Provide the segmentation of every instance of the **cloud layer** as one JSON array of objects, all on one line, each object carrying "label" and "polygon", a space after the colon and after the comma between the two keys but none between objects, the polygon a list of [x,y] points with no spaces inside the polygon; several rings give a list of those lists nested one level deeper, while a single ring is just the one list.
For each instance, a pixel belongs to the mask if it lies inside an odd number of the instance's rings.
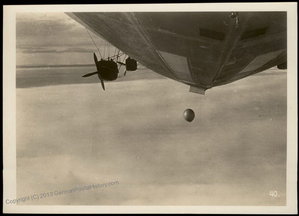
[{"label": "cloud layer", "polygon": [[[27,204],[104,205],[226,205],[284,205],[286,188],[286,76],[253,76],[234,83],[210,90],[207,97],[189,93],[184,85],[168,79],[107,83],[108,94],[101,91],[99,84],[51,86],[40,88],[17,89],[17,192],[19,197],[37,193],[66,189],[76,186],[101,183],[118,180],[121,184],[104,189],[72,194],[32,202]],[[183,120],[182,112],[187,107],[192,107],[196,113],[196,120],[190,124]],[[280,195],[280,199],[271,199],[268,192],[272,190],[277,190]]]}]

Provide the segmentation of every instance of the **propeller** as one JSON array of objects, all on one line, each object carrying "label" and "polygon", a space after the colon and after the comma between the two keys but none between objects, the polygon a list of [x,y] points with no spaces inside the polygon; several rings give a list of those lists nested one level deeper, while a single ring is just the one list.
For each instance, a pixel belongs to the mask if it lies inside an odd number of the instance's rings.
[{"label": "propeller", "polygon": [[101,76],[100,71],[100,69],[97,63],[98,62],[96,54],[94,52],[93,57],[94,55],[94,61],[97,68],[97,71],[95,72],[88,73],[82,76],[83,77],[88,77],[93,75],[98,74],[99,79],[100,79],[103,90],[105,90],[105,87],[103,79]]},{"label": "propeller", "polygon": [[103,79],[100,74],[100,69],[97,63],[98,62],[96,54],[94,52],[94,61],[97,68],[98,74],[99,79],[100,79],[103,90],[105,91],[105,87]]}]

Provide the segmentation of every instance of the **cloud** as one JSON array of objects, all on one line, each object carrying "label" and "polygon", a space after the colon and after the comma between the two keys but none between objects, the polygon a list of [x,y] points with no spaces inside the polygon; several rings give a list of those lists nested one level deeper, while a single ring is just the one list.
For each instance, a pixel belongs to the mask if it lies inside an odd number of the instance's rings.
[{"label": "cloud", "polygon": [[[91,32],[92,37],[98,47],[96,48],[93,43],[85,28],[81,25],[63,13],[18,13],[16,17],[16,38],[17,64],[23,65],[46,64],[89,64],[91,60],[90,53],[96,52],[97,48],[102,51],[107,49],[107,43],[102,39]],[[114,48],[110,47],[112,53]]]},{"label": "cloud", "polygon": [[[87,46],[93,43],[92,42],[89,36],[84,27],[63,13],[23,13],[17,14],[16,23],[16,36],[17,48],[24,46],[30,46],[28,47],[39,46],[43,47],[48,46]],[[93,35],[93,38],[99,46],[105,44],[104,40],[97,36]]]},{"label": "cloud", "polygon": [[30,36],[34,36],[38,35],[43,36],[47,36],[50,34],[55,34],[58,32],[66,32],[70,30],[75,31],[81,31],[83,27],[74,22],[70,21],[70,18],[63,14],[57,14],[55,13],[49,16],[46,16],[50,13],[46,14],[34,13],[30,13],[29,15],[19,14],[17,15],[16,24],[16,33],[17,37]]},{"label": "cloud", "polygon": [[[129,205],[136,204],[148,205],[153,204],[180,205],[184,204],[211,205],[219,204],[242,205],[274,205],[267,193],[273,188],[285,197],[286,127],[286,76],[260,77],[253,76],[235,83],[211,90],[208,97],[199,99],[197,94],[189,94],[184,85],[168,79],[111,83],[106,83],[111,91],[107,94],[101,94],[98,84],[51,86],[40,88],[33,88],[17,91],[17,115],[17,162],[19,174],[17,178],[18,198],[36,192],[43,192],[67,188],[77,185],[84,185],[119,180],[120,184],[100,193],[94,191],[66,196],[51,200],[41,200],[38,204],[76,204],[80,205],[113,204]],[[187,104],[197,110],[198,115],[192,124],[186,123],[180,114]],[[280,205],[284,204],[283,199],[277,200]],[[49,78],[43,73],[43,79]],[[255,105],[261,109],[255,110]],[[230,101],[226,96],[230,94]]]}]

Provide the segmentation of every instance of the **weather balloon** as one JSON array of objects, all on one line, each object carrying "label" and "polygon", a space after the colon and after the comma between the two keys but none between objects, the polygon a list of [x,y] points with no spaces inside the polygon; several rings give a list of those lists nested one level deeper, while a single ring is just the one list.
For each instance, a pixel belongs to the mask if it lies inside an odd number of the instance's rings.
[{"label": "weather balloon", "polygon": [[183,112],[185,113],[183,114],[186,121],[190,122],[194,120],[195,116],[195,114],[193,110],[191,109],[187,109]]}]

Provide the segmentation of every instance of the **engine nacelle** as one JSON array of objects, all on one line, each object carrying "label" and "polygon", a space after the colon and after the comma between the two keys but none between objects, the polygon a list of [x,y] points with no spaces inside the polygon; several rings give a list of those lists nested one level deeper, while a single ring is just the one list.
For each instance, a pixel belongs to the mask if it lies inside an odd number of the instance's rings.
[{"label": "engine nacelle", "polygon": [[281,69],[287,69],[287,62],[285,62],[276,66],[278,67],[276,68]]},{"label": "engine nacelle", "polygon": [[97,63],[99,68],[100,74],[103,79],[108,81],[112,81],[117,79],[119,71],[118,68],[117,63],[112,60],[104,60],[102,59]]},{"label": "engine nacelle", "polygon": [[136,60],[129,57],[126,59],[126,61],[125,66],[126,64],[126,70],[129,71],[136,71],[137,69],[137,62]]}]

